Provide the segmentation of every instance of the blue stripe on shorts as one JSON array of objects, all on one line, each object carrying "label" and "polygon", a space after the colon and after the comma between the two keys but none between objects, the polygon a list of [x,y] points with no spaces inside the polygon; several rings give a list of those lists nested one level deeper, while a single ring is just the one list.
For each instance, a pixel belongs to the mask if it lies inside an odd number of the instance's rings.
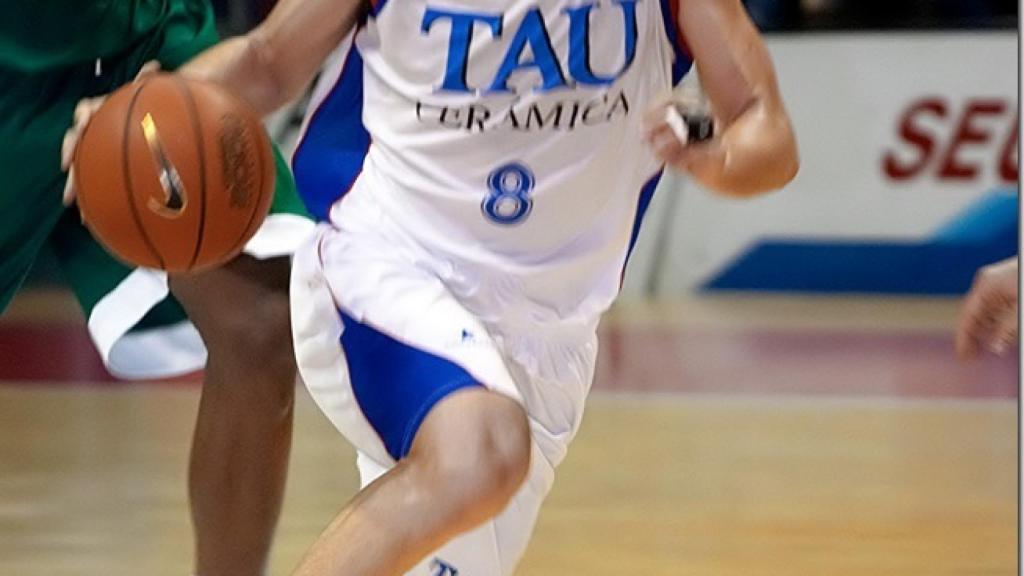
[{"label": "blue stripe on shorts", "polygon": [[407,455],[420,425],[431,409],[441,400],[452,393],[463,388],[481,386],[469,373],[453,362],[408,345],[355,320],[343,311],[339,311],[344,327],[340,340],[346,356],[353,393],[363,413],[382,440],[390,455],[397,460]]}]

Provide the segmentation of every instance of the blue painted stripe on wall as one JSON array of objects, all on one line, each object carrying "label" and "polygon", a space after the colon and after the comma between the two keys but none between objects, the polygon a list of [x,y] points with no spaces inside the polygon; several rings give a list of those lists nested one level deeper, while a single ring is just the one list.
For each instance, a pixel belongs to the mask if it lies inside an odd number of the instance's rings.
[{"label": "blue painted stripe on wall", "polygon": [[985,242],[1011,229],[1015,231],[1018,229],[1018,213],[1019,199],[1016,189],[1003,189],[990,193],[968,207],[968,209],[940,227],[931,236],[934,241],[947,242]]},{"label": "blue painted stripe on wall", "polygon": [[753,247],[725,271],[702,287],[709,290],[737,290],[951,295],[964,293],[969,287],[975,271],[983,265],[1014,255],[1016,251],[1016,244],[974,246],[945,244],[864,244],[832,242],[764,242]]},{"label": "blue painted stripe on wall", "polygon": [[928,240],[920,242],[858,242],[829,240],[771,241],[759,242],[743,253],[720,273],[701,287],[707,290],[729,290],[954,295],[964,293],[969,287],[976,271],[981,266],[1018,254],[1018,196],[1001,191],[987,195],[973,204],[960,216],[942,227]]}]

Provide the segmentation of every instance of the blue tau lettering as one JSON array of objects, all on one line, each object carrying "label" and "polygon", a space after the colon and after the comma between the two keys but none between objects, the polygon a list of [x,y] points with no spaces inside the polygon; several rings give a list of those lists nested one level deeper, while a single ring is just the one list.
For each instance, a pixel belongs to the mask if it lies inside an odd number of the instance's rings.
[{"label": "blue tau lettering", "polygon": [[445,11],[427,7],[421,27],[421,32],[426,34],[435,22],[442,19],[448,19],[451,23],[449,46],[445,74],[441,89],[450,91],[467,92],[471,91],[468,87],[466,78],[469,50],[471,43],[474,26],[476,22],[482,22],[489,27],[494,38],[500,37],[502,32],[502,15],[498,14],[474,13]]},{"label": "blue tau lettering", "polygon": [[[569,18],[569,38],[568,61],[565,66],[559,61],[543,16],[539,8],[533,8],[526,13],[515,32],[487,91],[503,93],[512,92],[508,84],[514,74],[526,71],[536,71],[540,76],[541,83],[535,90],[545,91],[576,84],[591,86],[609,85],[629,69],[636,56],[638,37],[636,9],[637,0],[612,0],[622,11],[624,31],[623,37],[624,63],[618,72],[601,74],[594,71],[590,61],[591,13],[601,2],[599,0],[561,10]],[[501,14],[452,11],[427,7],[421,26],[421,32],[426,36],[437,21],[445,21],[451,24],[446,67],[440,90],[458,92],[475,92],[479,89],[468,86],[467,78],[468,62],[474,30],[478,24],[486,26],[495,40],[502,37],[505,15]],[[572,81],[567,81],[566,70]]]},{"label": "blue tau lettering", "polygon": [[[510,92],[507,83],[512,73],[521,69],[536,68],[543,78],[542,92],[566,85],[565,79],[551,43],[541,12],[537,7],[527,12],[517,31],[500,66],[489,91],[494,92]],[[522,60],[523,53],[528,45],[532,53],[532,60]]]},{"label": "blue tau lettering", "polygon": [[578,83],[588,85],[607,85],[612,83],[630,67],[636,55],[637,31],[636,8],[636,0],[619,0],[614,3],[619,5],[623,12],[625,41],[625,58],[623,67],[615,74],[600,76],[593,72],[590,62],[590,14],[596,3],[586,4],[562,10],[570,17],[570,28],[569,70],[572,77]]},{"label": "blue tau lettering", "polygon": [[432,560],[431,565],[436,571],[432,576],[458,576],[460,571],[453,566],[437,558]]}]

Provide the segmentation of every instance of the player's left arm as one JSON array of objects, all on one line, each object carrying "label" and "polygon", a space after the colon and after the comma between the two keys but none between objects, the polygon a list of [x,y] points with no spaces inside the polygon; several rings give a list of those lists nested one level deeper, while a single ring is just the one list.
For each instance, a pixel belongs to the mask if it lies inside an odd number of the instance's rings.
[{"label": "player's left arm", "polygon": [[669,165],[689,173],[704,186],[727,195],[748,196],[781,188],[794,178],[799,166],[796,139],[781,97],[771,59],[759,34],[739,0],[679,0],[678,23],[688,45],[716,121],[716,136],[708,142],[685,144],[678,138],[664,119],[664,109],[651,111],[649,139],[657,155]]}]

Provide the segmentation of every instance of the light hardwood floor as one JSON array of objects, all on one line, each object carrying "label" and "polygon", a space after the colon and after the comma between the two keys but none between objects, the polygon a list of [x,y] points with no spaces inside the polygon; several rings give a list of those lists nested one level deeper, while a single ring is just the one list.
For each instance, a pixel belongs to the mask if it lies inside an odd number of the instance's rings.
[{"label": "light hardwood floor", "polygon": [[[956,310],[956,301],[718,297],[671,303],[619,306],[609,315],[598,384],[581,431],[560,471],[519,574],[527,576],[1010,576],[1017,573],[1017,362],[1003,361],[961,366],[952,359],[948,331]],[[51,383],[0,382],[0,576],[188,576],[192,543],[185,494],[185,466],[200,388],[190,383],[138,385]],[[299,394],[290,484],[270,574],[287,575],[308,545],[357,487],[352,451],[303,393]],[[19,325],[66,331],[77,314],[66,296],[23,296],[0,325],[17,338]],[[646,379],[645,389],[615,380]],[[89,347],[85,338],[73,338],[74,346]]]},{"label": "light hardwood floor", "polygon": [[[1016,409],[1011,401],[782,400],[761,398],[656,398],[597,395],[543,512],[520,573],[529,576],[584,575],[820,576],[1009,575],[1016,574]],[[183,473],[198,394],[189,385],[100,388],[0,386],[0,574],[7,576],[186,576],[191,552]],[[302,393],[299,404],[292,475],[271,573],[284,575],[357,485],[351,451]]]}]

